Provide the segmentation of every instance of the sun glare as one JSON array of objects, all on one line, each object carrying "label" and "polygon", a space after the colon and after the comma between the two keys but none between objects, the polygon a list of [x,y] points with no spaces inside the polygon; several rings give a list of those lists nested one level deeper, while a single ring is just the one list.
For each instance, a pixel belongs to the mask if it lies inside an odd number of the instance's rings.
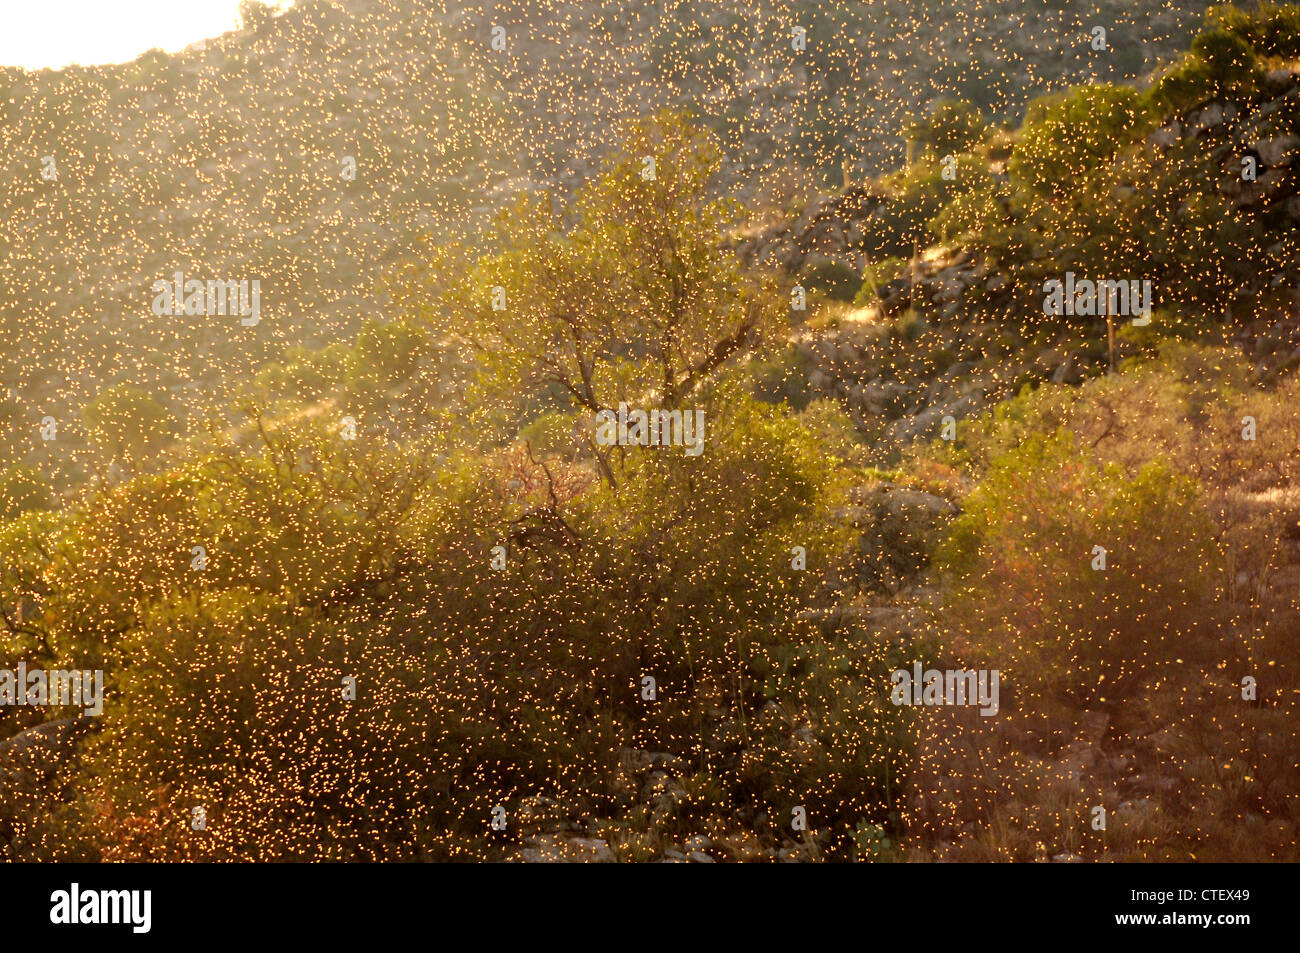
[{"label": "sun glare", "polygon": [[[227,32],[238,25],[238,0],[50,0],[37,4],[16,4],[4,12],[5,29],[0,30],[0,65],[17,66],[28,69],[59,68],[73,64],[90,65],[128,62],[152,47],[174,52],[192,43]],[[277,6],[291,5],[287,0]]]}]

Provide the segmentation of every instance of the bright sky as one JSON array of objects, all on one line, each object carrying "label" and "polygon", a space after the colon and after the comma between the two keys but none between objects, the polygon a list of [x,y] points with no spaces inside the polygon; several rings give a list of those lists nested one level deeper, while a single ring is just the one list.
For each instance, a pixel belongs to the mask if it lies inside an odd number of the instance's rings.
[{"label": "bright sky", "polygon": [[0,64],[29,68],[60,67],[74,63],[88,65],[127,62],[154,46],[173,53],[196,41],[232,30],[238,23],[238,0],[0,0]]}]

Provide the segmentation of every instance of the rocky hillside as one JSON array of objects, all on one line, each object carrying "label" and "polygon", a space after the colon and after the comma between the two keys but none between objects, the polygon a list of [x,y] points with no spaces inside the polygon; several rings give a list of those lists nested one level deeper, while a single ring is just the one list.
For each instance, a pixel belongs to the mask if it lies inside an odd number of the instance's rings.
[{"label": "rocky hillside", "polygon": [[[0,200],[0,286],[4,287],[0,421],[16,435],[47,414],[63,422],[70,439],[80,407],[107,383],[127,380],[168,399],[182,418],[220,389],[291,346],[317,347],[353,335],[364,318],[391,318],[386,282],[400,263],[422,260],[430,245],[476,234],[484,219],[515,196],[545,187],[568,188],[590,175],[616,120],[666,103],[690,106],[719,132],[727,159],[725,184],[762,208],[783,209],[817,183],[886,169],[901,157],[900,123],[937,96],[965,95],[993,115],[1015,115],[1029,96],[1083,79],[1134,76],[1179,48],[1204,4],[1189,0],[1088,4],[1071,0],[1040,9],[984,0],[954,8],[913,0],[831,8],[804,0],[704,3],[687,0],[640,0],[627,4],[448,3],[443,0],[300,0],[290,11],[171,55],[155,50],[126,65],[34,72],[0,69],[0,161],[7,188]],[[158,318],[149,311],[152,283],[179,270],[187,277],[261,281],[262,321],[245,328],[222,317]],[[1106,51],[1093,50],[1089,32],[1095,19],[1109,30]],[[795,26],[806,29],[806,48],[793,49]]]},{"label": "rocky hillside", "polygon": [[[936,439],[943,418],[964,419],[1035,381],[1075,383],[1106,371],[1111,359],[1104,322],[1080,318],[1065,328],[1043,320],[1041,281],[1055,273],[1037,261],[1061,253],[1048,241],[1017,256],[1001,256],[976,242],[963,246],[917,244],[915,258],[896,262],[895,273],[859,294],[855,305],[830,303],[833,319],[800,332],[797,347],[801,369],[813,394],[840,399],[866,432],[881,438],[881,458],[918,438]],[[1117,195],[1136,206],[1146,198],[1174,203],[1183,213],[1206,194],[1220,204],[1223,228],[1239,225],[1249,237],[1246,256],[1226,262],[1225,284],[1232,292],[1207,305],[1186,308],[1170,288],[1160,302],[1162,262],[1148,261],[1157,289],[1157,319],[1165,325],[1194,317],[1211,333],[1242,348],[1255,363],[1258,380],[1268,381],[1300,365],[1300,291],[1294,259],[1300,220],[1300,66],[1269,70],[1257,102],[1207,101],[1155,121],[1134,149],[1146,168],[1145,178],[1116,185]],[[884,180],[816,198],[796,221],[775,225],[742,240],[737,249],[743,259],[783,270],[815,289],[830,274],[855,275],[872,271],[872,238],[906,198]],[[1010,219],[1019,214],[1008,198],[1015,191],[1004,144],[982,154],[983,165]],[[1116,361],[1138,352],[1140,337],[1123,333],[1118,340]]]}]

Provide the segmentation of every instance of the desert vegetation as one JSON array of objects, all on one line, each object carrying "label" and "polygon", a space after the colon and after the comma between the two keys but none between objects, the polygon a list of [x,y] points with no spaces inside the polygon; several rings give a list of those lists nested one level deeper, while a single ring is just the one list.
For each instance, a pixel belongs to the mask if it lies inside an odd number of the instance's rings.
[{"label": "desert vegetation", "polygon": [[[0,149],[15,187],[0,202],[4,399],[0,404],[0,669],[102,671],[102,713],[13,702],[0,706],[0,856],[12,860],[1036,861],[1295,860],[1300,805],[1300,7],[1217,7],[1186,31],[1188,5],[1149,5],[1170,29],[1144,46],[1117,11],[1102,51],[1084,28],[1038,87],[993,50],[943,59],[923,90],[879,67],[872,51],[830,42],[907,14],[917,57],[944,37],[923,4],[762,4],[748,23],[681,3],[648,26],[640,3],[613,20],[580,3],[581,42],[529,74],[555,25],[540,10],[499,10],[521,57],[493,61],[486,14],[422,3],[302,1],[277,17],[250,3],[243,29],[177,56],[155,52],[123,66],[5,74]],[[611,66],[582,123],[552,101],[536,107],[534,180],[511,166],[511,108],[596,69],[584,57],[614,35],[665,78],[663,97],[640,99]],[[184,274],[261,281],[261,318],[150,313],[151,285]],[[1146,311],[1051,313],[1043,289],[1064,276],[1150,283]],[[898,700],[899,671],[997,672],[993,706]],[[753,69],[813,76],[801,96],[846,89],[836,112],[772,83],[746,128],[739,56],[782,28]],[[901,114],[850,116],[895,77]],[[788,41],[788,16],[824,42],[804,63]],[[992,2],[970,8],[995,19],[1022,15]]]}]

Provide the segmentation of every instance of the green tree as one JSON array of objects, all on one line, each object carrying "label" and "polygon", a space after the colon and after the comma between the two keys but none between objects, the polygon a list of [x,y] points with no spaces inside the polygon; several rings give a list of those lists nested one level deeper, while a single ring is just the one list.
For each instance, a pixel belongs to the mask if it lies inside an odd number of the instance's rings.
[{"label": "green tree", "polygon": [[386,323],[367,319],[363,324],[355,345],[348,354],[347,373],[348,403],[362,410],[381,405],[388,397],[390,392],[412,378],[429,351],[428,329],[403,321]]},{"label": "green tree", "polygon": [[666,113],[631,124],[617,153],[607,161],[601,175],[582,190],[572,208],[560,214],[549,197],[527,201],[497,221],[495,236],[501,250],[463,267],[444,260],[441,271],[453,277],[435,308],[424,309],[439,337],[445,335],[472,353],[482,370],[482,382],[495,401],[516,402],[522,397],[554,395],[574,409],[595,413],[624,401],[678,409],[731,360],[769,340],[785,325],[786,307],[772,279],[748,275],[722,243],[725,230],[737,219],[734,204],[713,197],[711,185],[721,159],[717,145],[680,115]]},{"label": "green tree", "polygon": [[1251,45],[1240,33],[1221,29],[1212,29],[1201,34],[1193,41],[1192,48],[1175,67],[1163,76],[1148,92],[1147,99],[1153,108],[1162,112],[1178,112],[1212,99],[1224,99],[1243,104],[1258,93],[1261,70]]},{"label": "green tree", "polygon": [[1300,4],[1263,2],[1254,10],[1244,10],[1231,6],[1216,6],[1207,11],[1206,21],[1247,42],[1259,56],[1293,58],[1300,55]]},{"label": "green tree", "polygon": [[1066,93],[1042,98],[1031,103],[1008,164],[1013,182],[1036,194],[1063,200],[1078,191],[1081,184],[1100,169],[1104,170],[1120,151],[1143,134],[1146,129],[1138,92],[1128,87],[1102,84],[1077,87]]}]

